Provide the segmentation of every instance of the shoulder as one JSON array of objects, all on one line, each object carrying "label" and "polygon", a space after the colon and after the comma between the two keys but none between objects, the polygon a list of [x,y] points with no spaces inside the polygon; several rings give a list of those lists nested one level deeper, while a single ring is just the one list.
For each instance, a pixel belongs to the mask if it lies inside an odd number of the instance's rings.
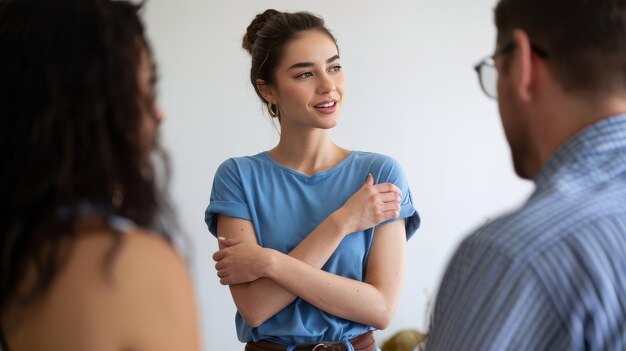
[{"label": "shoulder", "polygon": [[183,259],[169,242],[154,233],[140,229],[136,229],[123,234],[124,243],[120,250],[120,254],[119,261],[116,265],[116,275],[122,276],[127,274],[129,279],[136,278],[131,275],[144,276],[153,274],[156,276],[163,276],[163,273],[172,278],[180,276],[172,273],[179,273],[186,276],[186,265]]},{"label": "shoulder", "polygon": [[567,203],[560,211],[554,209],[530,206],[486,225],[467,238],[455,253],[446,273],[441,290],[448,301],[458,299],[466,301],[468,296],[461,296],[462,292],[475,291],[489,292],[474,299],[485,299],[495,295],[492,291],[499,291],[503,301],[524,297],[515,290],[519,287],[534,286],[532,293],[544,296],[545,306],[550,306],[561,321],[584,320],[594,323],[606,320],[607,315],[623,319],[617,301],[606,297],[611,296],[624,296],[626,286],[622,277],[626,265],[623,259],[626,255],[623,231],[626,226],[626,213],[613,212],[595,217],[585,210],[572,210],[577,207]]},{"label": "shoulder", "polygon": [[387,165],[387,166],[392,165],[399,165],[399,162],[392,157],[387,155],[373,152],[363,151],[358,151],[356,150],[351,152],[355,155],[354,156],[355,162],[367,163],[381,167]]},{"label": "shoulder", "polygon": [[541,258],[573,250],[577,247],[572,242],[597,241],[607,236],[614,236],[620,232],[616,228],[626,224],[626,202],[609,200],[598,194],[578,194],[574,196],[561,196],[554,193],[547,193],[532,196],[527,202],[518,209],[502,216],[482,226],[465,239],[459,249],[469,252],[474,251],[478,252],[495,251],[504,256],[519,263],[525,262],[530,263]]},{"label": "shoulder", "polygon": [[120,250],[120,257],[113,265],[113,280],[111,286],[116,291],[111,300],[111,309],[115,308],[124,319],[116,321],[122,339],[140,348],[151,349],[197,349],[199,341],[195,299],[191,279],[185,261],[168,242],[151,232],[139,229],[124,234],[124,245]]},{"label": "shoulder", "polygon": [[251,173],[259,169],[266,168],[272,164],[264,151],[255,155],[229,158],[221,163],[216,172],[216,177],[225,176],[239,176]]},{"label": "shoulder", "polygon": [[158,350],[167,349],[185,338],[187,345],[197,345],[197,324],[191,281],[185,262],[168,242],[152,233],[138,229],[117,233],[104,229],[81,232],[71,245],[64,265],[46,299],[46,304],[53,307],[42,317],[54,324],[59,322],[87,338],[91,343],[107,339],[107,344],[122,345]]},{"label": "shoulder", "polygon": [[224,168],[228,169],[246,167],[253,167],[258,166],[264,164],[268,161],[268,157],[265,151],[257,154],[248,156],[231,157],[222,162],[218,169]]},{"label": "shoulder", "polygon": [[404,173],[402,166],[397,160],[390,156],[373,152],[361,151],[353,151],[353,162],[356,164],[369,167],[373,172],[379,171],[383,171],[387,173],[391,172],[396,173]]},{"label": "shoulder", "polygon": [[[171,288],[172,284],[179,284],[183,287],[189,283],[189,279],[186,265],[183,259],[167,241],[153,233],[140,229],[133,229],[125,232],[115,233],[106,230],[81,234],[74,243],[65,269],[72,280],[92,289],[103,289],[102,293],[114,299],[121,297],[133,295],[138,298],[142,293],[151,294],[165,292]],[[85,290],[80,287],[77,291]],[[137,299],[134,303],[141,302]]]},{"label": "shoulder", "polygon": [[353,162],[362,167],[366,167],[369,172],[373,174],[377,182],[405,182],[405,172],[401,165],[397,160],[390,156],[378,153],[362,151],[353,151]]}]

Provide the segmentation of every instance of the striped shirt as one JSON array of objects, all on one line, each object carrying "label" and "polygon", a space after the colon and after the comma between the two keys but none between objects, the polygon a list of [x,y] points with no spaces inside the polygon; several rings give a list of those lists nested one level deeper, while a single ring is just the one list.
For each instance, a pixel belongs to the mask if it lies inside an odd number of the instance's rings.
[{"label": "striped shirt", "polygon": [[605,119],[587,128],[570,139],[558,149],[535,179],[536,189],[526,203],[519,209],[485,225],[464,240],[450,262],[439,291],[426,350],[626,350],[626,114]]}]

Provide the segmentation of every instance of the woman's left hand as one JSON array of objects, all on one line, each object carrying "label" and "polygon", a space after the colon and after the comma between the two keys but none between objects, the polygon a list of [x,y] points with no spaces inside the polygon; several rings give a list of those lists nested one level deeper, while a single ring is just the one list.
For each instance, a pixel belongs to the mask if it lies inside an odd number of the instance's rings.
[{"label": "woman's left hand", "polygon": [[256,243],[234,239],[224,239],[220,238],[220,242],[224,247],[213,254],[213,258],[216,262],[215,267],[217,271],[217,275],[222,285],[227,285],[251,282],[264,276],[265,270],[268,264],[269,254],[268,249],[262,248]]}]

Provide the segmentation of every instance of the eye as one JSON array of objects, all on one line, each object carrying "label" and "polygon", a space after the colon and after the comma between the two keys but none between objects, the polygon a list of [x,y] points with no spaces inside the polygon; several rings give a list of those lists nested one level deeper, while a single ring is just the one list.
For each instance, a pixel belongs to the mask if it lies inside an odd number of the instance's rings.
[{"label": "eye", "polygon": [[312,77],[314,75],[310,72],[306,72],[302,73],[296,76],[296,78],[303,79]]},{"label": "eye", "polygon": [[332,72],[338,72],[342,70],[342,66],[341,65],[337,65],[330,68],[331,73]]}]

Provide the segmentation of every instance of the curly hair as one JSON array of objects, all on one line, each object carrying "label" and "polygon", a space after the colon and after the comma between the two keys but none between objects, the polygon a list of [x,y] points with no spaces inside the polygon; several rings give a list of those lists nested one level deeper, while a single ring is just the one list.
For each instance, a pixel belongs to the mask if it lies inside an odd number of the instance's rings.
[{"label": "curly hair", "polygon": [[[5,151],[0,174],[0,309],[4,309],[10,301],[28,301],[46,292],[67,256],[64,244],[73,242],[77,234],[73,227],[78,215],[66,209],[76,209],[82,204],[89,204],[104,210],[101,216],[124,216],[139,226],[159,230],[156,223],[167,204],[160,196],[154,168],[142,143],[141,128],[146,116],[146,106],[154,106],[154,97],[141,91],[138,80],[138,71],[142,54],[151,53],[138,12],[141,6],[122,1],[100,0],[0,0],[0,77],[0,149]],[[18,295],[18,288],[23,282],[27,267],[35,269],[36,282],[27,293]],[[112,230],[116,237],[113,253],[121,242],[120,233]],[[163,164],[167,169],[167,159],[161,151]]]}]

